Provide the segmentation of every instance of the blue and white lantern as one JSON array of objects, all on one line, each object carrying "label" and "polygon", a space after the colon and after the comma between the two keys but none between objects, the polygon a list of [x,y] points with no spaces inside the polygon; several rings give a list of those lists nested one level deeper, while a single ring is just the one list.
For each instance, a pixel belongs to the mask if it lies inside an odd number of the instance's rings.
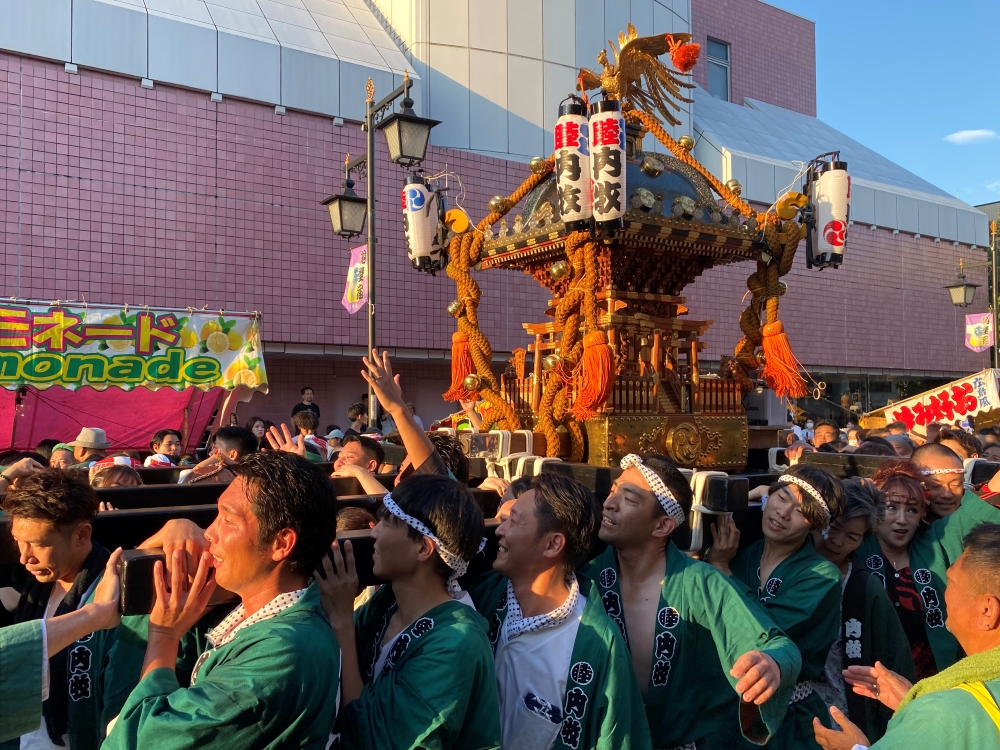
[{"label": "blue and white lantern", "polygon": [[414,269],[425,272],[434,273],[443,269],[446,260],[439,230],[441,215],[441,198],[440,193],[430,188],[419,175],[411,175],[405,181],[401,196],[408,256]]}]

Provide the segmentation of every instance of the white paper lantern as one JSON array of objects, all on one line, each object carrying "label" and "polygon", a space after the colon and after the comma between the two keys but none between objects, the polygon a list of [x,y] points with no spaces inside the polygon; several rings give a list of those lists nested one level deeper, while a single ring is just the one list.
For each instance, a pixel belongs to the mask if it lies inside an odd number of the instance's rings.
[{"label": "white paper lantern", "polygon": [[444,254],[439,235],[440,207],[440,194],[430,189],[419,175],[412,175],[406,179],[402,193],[402,201],[405,237],[407,241],[408,255],[414,269],[431,273],[441,270],[444,265]]},{"label": "white paper lantern", "polygon": [[555,170],[557,179],[558,201],[560,215],[567,232],[589,229],[592,213],[591,171],[589,125],[586,103],[576,97],[571,97],[560,105],[558,118],[554,131],[555,155]]},{"label": "white paper lantern", "polygon": [[622,217],[627,209],[626,177],[625,124],[618,100],[606,99],[590,104],[591,161],[593,216],[597,229],[603,231],[612,231],[622,226]]},{"label": "white paper lantern", "polygon": [[850,211],[850,178],[847,172],[847,162],[833,161],[827,164],[825,169],[817,174],[811,184],[812,193],[811,201],[815,209],[816,221],[816,233],[814,245],[814,263],[820,266],[838,266],[843,262]]}]

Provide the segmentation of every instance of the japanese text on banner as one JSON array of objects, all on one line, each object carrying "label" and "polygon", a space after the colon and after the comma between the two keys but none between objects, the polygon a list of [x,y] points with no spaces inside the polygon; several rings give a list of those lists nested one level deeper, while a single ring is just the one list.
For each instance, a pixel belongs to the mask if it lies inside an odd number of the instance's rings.
[{"label": "japanese text on banner", "polygon": [[0,304],[0,386],[11,390],[26,384],[41,390],[57,384],[71,390],[87,385],[101,391],[110,386],[184,389],[193,386],[205,389],[220,387],[231,389],[239,386],[266,389],[267,379],[260,350],[259,317],[252,313],[236,314],[192,310],[184,312],[139,308],[131,309],[100,305],[83,307],[12,302]]}]

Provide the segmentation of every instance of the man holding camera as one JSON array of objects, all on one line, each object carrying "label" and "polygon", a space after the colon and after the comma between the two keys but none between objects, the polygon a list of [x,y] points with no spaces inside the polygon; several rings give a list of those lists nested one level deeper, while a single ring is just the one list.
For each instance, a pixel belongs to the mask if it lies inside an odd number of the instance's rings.
[{"label": "man holding camera", "polygon": [[[139,683],[127,700],[108,735],[106,749],[152,747],[161,749],[213,746],[252,748],[279,747],[325,748],[337,713],[340,664],[339,648],[320,603],[318,590],[307,581],[336,536],[335,492],[326,475],[303,458],[283,452],[254,453],[232,468],[236,477],[219,498],[218,517],[204,534],[209,546],[199,557],[193,580],[189,580],[187,555],[181,548],[170,551],[169,591],[163,564],[157,561],[154,570],[156,601],[149,620],[147,645]],[[242,603],[205,637],[211,646],[197,661],[188,688],[182,688],[175,672],[179,641],[202,617],[217,584],[239,596]]]}]

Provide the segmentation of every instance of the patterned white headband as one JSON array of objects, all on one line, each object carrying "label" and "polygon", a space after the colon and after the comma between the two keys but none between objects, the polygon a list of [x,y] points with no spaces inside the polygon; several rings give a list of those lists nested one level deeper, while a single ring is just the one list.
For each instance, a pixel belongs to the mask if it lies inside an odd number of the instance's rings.
[{"label": "patterned white headband", "polygon": [[[387,493],[383,498],[383,505],[386,510],[432,542],[441,559],[453,572],[448,581],[449,592],[456,594],[461,591],[456,579],[464,576],[470,563],[460,556],[448,550],[441,540],[421,521],[405,513],[393,499],[391,493]],[[478,551],[482,551],[488,541],[484,536],[481,540]]]},{"label": "patterned white headband", "polygon": [[819,503],[826,515],[828,520],[831,516],[829,508],[819,491],[813,486],[806,481],[798,477],[788,474],[784,474],[779,477],[778,481],[788,484],[793,484],[807,493]]},{"label": "patterned white headband", "polygon": [[628,454],[621,460],[620,467],[624,470],[634,467],[638,469],[646,480],[651,490],[659,503],[668,516],[673,517],[678,526],[685,522],[686,514],[671,492],[657,473],[644,464],[643,460],[637,454]]},{"label": "patterned white headband", "polygon": [[921,470],[919,473],[924,476],[948,474],[964,474],[966,470],[958,468],[941,468],[943,469],[925,470]]}]

